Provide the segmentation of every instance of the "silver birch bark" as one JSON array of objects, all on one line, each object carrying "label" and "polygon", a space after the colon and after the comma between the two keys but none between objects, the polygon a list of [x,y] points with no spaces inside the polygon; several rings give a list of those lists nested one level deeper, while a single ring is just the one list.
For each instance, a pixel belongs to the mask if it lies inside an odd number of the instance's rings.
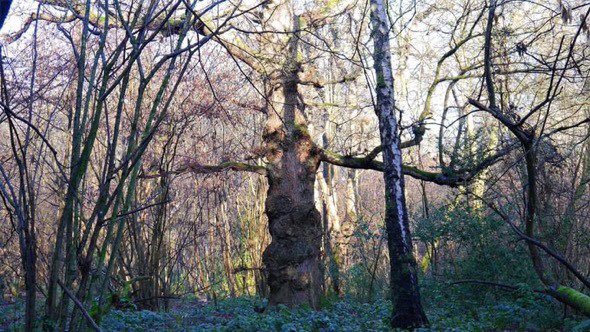
[{"label": "silver birch bark", "polygon": [[395,328],[414,328],[429,325],[422,307],[417,277],[417,265],[414,257],[404,190],[404,182],[399,127],[394,105],[394,81],[392,72],[389,33],[390,27],[387,14],[387,8],[383,0],[371,0],[371,21],[374,44],[374,67],[377,79],[376,94],[376,111],[379,121],[380,136],[383,152],[386,208],[385,220],[390,258],[390,276],[393,310],[390,324]]}]

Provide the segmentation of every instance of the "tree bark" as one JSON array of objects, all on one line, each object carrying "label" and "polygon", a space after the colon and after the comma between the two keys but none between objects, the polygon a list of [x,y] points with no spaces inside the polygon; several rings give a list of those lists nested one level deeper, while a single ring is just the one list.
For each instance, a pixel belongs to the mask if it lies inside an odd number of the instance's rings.
[{"label": "tree bark", "polygon": [[[289,306],[306,304],[314,308],[318,307],[322,281],[320,266],[320,250],[322,238],[321,217],[314,203],[314,189],[315,175],[320,161],[318,148],[314,145],[308,132],[302,97],[298,90],[300,65],[297,61],[298,36],[294,35],[290,38],[287,58],[283,66],[282,77],[273,83],[276,87],[268,99],[271,104],[268,111],[268,117],[263,136],[267,162],[268,191],[265,206],[272,241],[263,254],[263,258],[270,288],[269,305],[283,304]],[[294,17],[294,31],[298,31],[298,18]]]},{"label": "tree bark", "polygon": [[[314,188],[315,174],[319,161],[318,155],[303,125],[289,126],[278,125],[273,119],[269,119],[265,135],[265,141],[269,150],[267,154],[269,186],[265,206],[265,211],[269,220],[269,228],[272,241],[265,251],[263,259],[268,273],[270,290],[269,305],[284,304],[290,306],[308,304],[315,309],[318,304],[322,280],[320,271],[321,217],[314,204]],[[300,107],[296,85],[286,84],[283,88],[285,120],[289,119],[289,113],[300,112]]]},{"label": "tree bark", "polygon": [[392,328],[414,328],[429,325],[422,307],[417,276],[417,267],[413,252],[413,247],[405,198],[400,135],[394,104],[394,90],[389,39],[389,25],[386,6],[383,0],[371,0],[371,22],[373,31],[374,47],[374,67],[377,79],[376,94],[376,111],[379,121],[381,144],[383,148],[383,156],[386,206],[385,217],[390,258],[390,277],[393,307],[391,322]]},{"label": "tree bark", "polygon": [[357,179],[356,181],[357,174],[356,170],[352,169],[347,170],[346,190],[345,199],[345,214],[337,240],[337,244],[342,258],[340,268],[346,272],[350,264],[351,255],[350,250],[350,241],[354,233],[358,218],[357,207]]}]

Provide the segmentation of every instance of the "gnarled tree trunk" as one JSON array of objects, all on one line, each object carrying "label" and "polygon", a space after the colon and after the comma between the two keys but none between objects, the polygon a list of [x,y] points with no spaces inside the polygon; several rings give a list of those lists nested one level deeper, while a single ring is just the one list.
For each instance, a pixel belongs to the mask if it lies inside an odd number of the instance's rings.
[{"label": "gnarled tree trunk", "polygon": [[304,105],[298,89],[300,65],[295,61],[297,50],[297,36],[290,41],[290,56],[284,65],[282,77],[276,81],[276,88],[269,98],[271,104],[268,111],[269,115],[263,137],[266,149],[266,157],[268,161],[267,172],[269,186],[265,207],[272,241],[265,251],[263,258],[268,275],[270,290],[269,302],[271,306],[281,304],[291,306],[307,304],[316,309],[321,292],[322,277],[320,268],[321,226],[321,217],[314,204],[314,187],[315,175],[320,161],[318,151],[307,131],[307,122],[304,112]]}]

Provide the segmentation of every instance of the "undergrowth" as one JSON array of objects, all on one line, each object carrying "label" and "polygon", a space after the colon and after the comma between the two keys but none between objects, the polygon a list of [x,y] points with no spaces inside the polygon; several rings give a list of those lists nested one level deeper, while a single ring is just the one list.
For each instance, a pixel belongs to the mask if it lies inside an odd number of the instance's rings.
[{"label": "undergrowth", "polygon": [[[378,300],[372,303],[361,303],[348,299],[326,302],[321,310],[315,311],[309,308],[300,308],[292,310],[280,306],[265,313],[259,313],[255,309],[264,306],[264,301],[257,298],[239,298],[220,301],[217,305],[200,303],[187,303],[166,313],[156,313],[148,311],[112,311],[103,319],[101,327],[109,331],[136,331],[159,330],[207,331],[389,331],[388,322],[392,306],[388,301]],[[572,318],[562,319],[556,305],[543,299],[531,298],[524,290],[512,293],[512,299],[489,305],[465,302],[454,302],[452,297],[448,299],[444,307],[428,307],[428,314],[431,321],[431,328],[422,331],[451,331],[590,331],[590,322]]]},{"label": "undergrowth", "polygon": [[[392,306],[388,301],[377,300],[372,303],[361,303],[349,298],[323,301],[323,308],[317,311],[307,308],[299,308],[291,310],[283,306],[261,313],[257,309],[264,307],[265,301],[258,298],[243,297],[219,301],[217,304],[200,302],[186,299],[177,301],[169,312],[163,312],[124,310],[111,310],[101,321],[101,328],[105,331],[286,331],[389,331],[388,322]],[[479,300],[467,301],[458,301],[457,297],[447,295],[443,306],[430,302],[427,312],[432,327],[419,331],[564,331],[583,332],[590,331],[590,321],[571,315],[565,319],[560,313],[559,306],[547,299],[532,295],[524,289],[506,295],[503,300],[494,304],[482,304]],[[0,331],[22,331],[22,303],[3,306],[0,312]],[[443,291],[439,296],[445,296]]]}]

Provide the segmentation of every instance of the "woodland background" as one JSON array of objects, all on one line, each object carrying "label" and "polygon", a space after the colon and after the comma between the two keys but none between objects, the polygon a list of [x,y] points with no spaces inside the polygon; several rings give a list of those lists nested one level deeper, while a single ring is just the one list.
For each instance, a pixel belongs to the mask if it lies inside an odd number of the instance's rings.
[{"label": "woodland background", "polygon": [[[387,330],[392,309],[384,192],[378,119],[375,113],[375,90],[382,83],[373,70],[372,9],[379,2],[388,9],[390,53],[402,147],[408,212],[422,302],[432,328],[470,330],[590,330],[590,282],[590,61],[590,4],[584,1],[456,0],[415,0],[377,1],[344,0],[204,1],[178,0],[44,0],[15,2],[3,28],[1,80],[0,153],[0,329],[124,329],[317,330]],[[315,169],[310,172],[313,191],[309,203],[319,211],[321,293],[318,303],[260,313],[268,305],[269,285],[263,254],[272,241],[265,206],[273,155],[269,153],[268,123],[289,120],[277,108],[276,87],[291,64],[298,79],[297,101],[303,116],[294,120],[296,131],[320,149]],[[558,288],[573,298],[559,299]]]}]

